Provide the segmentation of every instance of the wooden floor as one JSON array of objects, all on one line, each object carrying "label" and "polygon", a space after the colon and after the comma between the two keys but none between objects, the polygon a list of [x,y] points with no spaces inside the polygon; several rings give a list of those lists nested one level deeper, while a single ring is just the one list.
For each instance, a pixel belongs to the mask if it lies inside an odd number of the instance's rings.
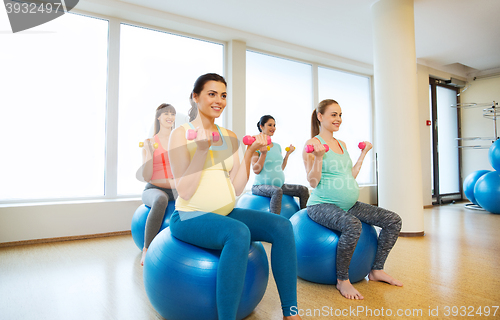
[{"label": "wooden floor", "polygon": [[[404,319],[461,319],[463,314],[482,319],[500,319],[500,216],[464,208],[463,203],[425,209],[425,236],[416,238],[399,238],[386,263],[386,271],[403,282],[405,287],[400,288],[364,280],[354,285],[366,298],[362,301],[352,301],[342,298],[334,286],[314,284],[298,279],[298,299],[303,319],[373,319],[397,318]],[[162,319],[151,306],[145,292],[142,279],[142,268],[139,264],[140,252],[129,235],[105,238],[0,248],[0,320],[21,319],[92,319]],[[247,320],[282,320],[277,290],[271,275],[266,295]]]}]

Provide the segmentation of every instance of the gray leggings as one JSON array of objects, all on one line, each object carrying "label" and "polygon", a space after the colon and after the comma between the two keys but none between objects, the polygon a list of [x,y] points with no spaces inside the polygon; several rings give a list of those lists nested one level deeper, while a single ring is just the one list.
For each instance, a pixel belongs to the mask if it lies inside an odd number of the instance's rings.
[{"label": "gray leggings", "polygon": [[277,214],[281,213],[282,194],[299,197],[301,209],[305,208],[309,197],[309,190],[304,186],[300,185],[288,184],[284,184],[281,188],[276,186],[268,185],[253,185],[252,189],[252,193],[256,195],[263,196],[271,198],[270,203],[270,212]]},{"label": "gray leggings", "polygon": [[142,200],[145,205],[151,208],[146,221],[145,230],[144,248],[148,248],[150,244],[159,231],[163,222],[165,211],[170,200],[175,200],[177,197],[177,193],[175,189],[169,189],[158,187],[148,182],[142,194]]},{"label": "gray leggings", "polygon": [[321,225],[333,230],[340,231],[341,235],[338,241],[336,262],[337,272],[337,278],[340,280],[347,280],[349,265],[362,229],[361,221],[371,225],[374,225],[382,228],[378,240],[378,246],[374,264],[371,270],[383,270],[384,265],[388,255],[397,240],[402,224],[402,220],[398,214],[382,208],[363,203],[358,201],[347,212],[335,205],[326,203],[309,206],[307,208],[308,216],[314,221]]}]

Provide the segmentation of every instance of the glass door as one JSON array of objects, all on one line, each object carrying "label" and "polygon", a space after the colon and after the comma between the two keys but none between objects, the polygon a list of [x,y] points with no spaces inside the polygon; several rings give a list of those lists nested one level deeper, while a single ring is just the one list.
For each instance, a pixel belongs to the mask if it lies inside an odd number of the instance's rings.
[{"label": "glass door", "polygon": [[458,108],[450,107],[458,103],[458,89],[454,87],[446,85],[439,80],[430,78],[430,92],[432,109],[433,127],[433,141],[432,145],[433,151],[433,197],[434,203],[439,204],[462,199],[460,171],[460,154],[458,146],[458,140],[460,137]]}]

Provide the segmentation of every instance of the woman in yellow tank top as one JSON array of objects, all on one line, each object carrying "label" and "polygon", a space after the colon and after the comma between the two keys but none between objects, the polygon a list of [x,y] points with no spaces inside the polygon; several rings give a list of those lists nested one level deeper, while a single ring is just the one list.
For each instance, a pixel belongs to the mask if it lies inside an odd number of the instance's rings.
[{"label": "woman in yellow tank top", "polygon": [[[280,295],[284,319],[301,319],[298,313],[296,291],[296,252],[291,223],[286,218],[260,211],[234,208],[235,198],[243,192],[249,176],[252,153],[267,144],[267,137],[263,134],[255,136],[255,142],[246,149],[241,164],[238,155],[238,140],[234,133],[216,125],[215,121],[226,107],[226,81],[218,74],[205,74],[197,79],[190,97],[192,108],[190,112],[190,123],[176,129],[172,132],[169,144],[169,156],[178,196],[175,209],[170,221],[170,228],[173,236],[185,242],[206,248],[222,250],[218,267],[216,296],[219,320],[234,320],[243,288],[248,253],[251,241],[264,241],[272,243],[271,263],[274,276]],[[191,140],[187,139],[186,134],[188,129],[195,130],[197,136]],[[221,138],[217,139],[212,138],[214,134]]]}]

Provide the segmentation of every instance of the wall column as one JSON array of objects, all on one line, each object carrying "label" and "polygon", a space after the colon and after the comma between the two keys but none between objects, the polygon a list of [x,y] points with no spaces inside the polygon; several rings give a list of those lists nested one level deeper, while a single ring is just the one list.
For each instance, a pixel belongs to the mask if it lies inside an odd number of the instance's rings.
[{"label": "wall column", "polygon": [[245,121],[246,107],[246,43],[238,40],[233,40],[228,43],[227,50],[226,80],[228,84],[228,97],[226,110],[223,112],[227,112],[225,126],[234,132],[240,140],[246,135]]},{"label": "wall column", "polygon": [[372,14],[374,49],[374,76],[376,131],[376,142],[375,146],[378,158],[378,184],[379,206],[386,208],[399,214],[403,220],[402,235],[411,236],[424,235],[421,153],[418,120],[417,75],[415,45],[414,18],[413,0],[379,0],[371,6]]}]

